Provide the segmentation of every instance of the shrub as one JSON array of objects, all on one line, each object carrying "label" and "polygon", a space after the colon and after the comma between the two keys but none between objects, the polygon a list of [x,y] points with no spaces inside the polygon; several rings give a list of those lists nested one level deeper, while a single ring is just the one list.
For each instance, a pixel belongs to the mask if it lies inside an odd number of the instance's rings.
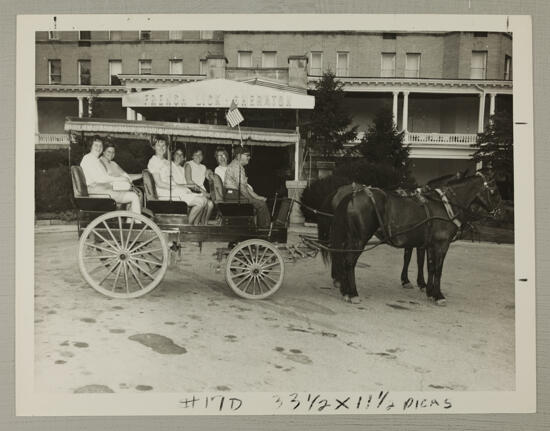
[{"label": "shrub", "polygon": [[49,169],[37,169],[35,173],[35,213],[46,212],[59,212],[73,209],[72,196],[72,186],[69,169],[67,165],[63,166],[50,167]]}]

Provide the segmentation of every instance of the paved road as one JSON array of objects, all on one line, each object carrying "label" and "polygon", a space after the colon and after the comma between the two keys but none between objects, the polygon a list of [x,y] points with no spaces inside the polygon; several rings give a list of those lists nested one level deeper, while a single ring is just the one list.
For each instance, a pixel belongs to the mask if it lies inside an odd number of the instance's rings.
[{"label": "paved road", "polygon": [[447,307],[438,307],[426,301],[425,295],[417,289],[404,291],[399,285],[402,252],[383,246],[361,256],[357,273],[361,305],[343,303],[338,292],[330,287],[329,269],[324,267],[319,257],[288,266],[284,285],[272,298],[262,301],[246,301],[235,296],[215,268],[215,260],[211,257],[216,245],[207,243],[201,254],[196,246],[185,247],[182,262],[170,267],[163,283],[146,297],[133,300],[109,299],[98,294],[81,279],[76,262],[77,241],[74,233],[55,232],[36,234],[35,277],[36,281],[35,302],[35,382],[37,391],[57,392],[230,391],[362,391],[382,388],[394,390],[514,390],[514,279],[512,246],[460,242],[453,244],[446,260],[442,288],[448,302]]}]

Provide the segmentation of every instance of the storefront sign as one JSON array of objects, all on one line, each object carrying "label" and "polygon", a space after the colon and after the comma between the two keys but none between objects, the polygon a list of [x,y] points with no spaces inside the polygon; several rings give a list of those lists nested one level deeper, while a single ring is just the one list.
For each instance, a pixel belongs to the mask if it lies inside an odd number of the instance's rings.
[{"label": "storefront sign", "polygon": [[180,85],[135,93],[129,93],[123,97],[123,106],[128,107],[183,107],[228,108],[233,99],[239,108],[280,109],[312,109],[314,105],[314,97],[266,87],[227,80],[215,79]]}]

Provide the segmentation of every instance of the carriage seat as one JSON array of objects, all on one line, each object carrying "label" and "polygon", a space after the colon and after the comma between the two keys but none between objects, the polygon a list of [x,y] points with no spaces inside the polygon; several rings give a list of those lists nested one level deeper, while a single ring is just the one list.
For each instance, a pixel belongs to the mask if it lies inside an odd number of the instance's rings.
[{"label": "carriage seat", "polygon": [[116,210],[120,207],[109,195],[90,195],[88,191],[84,174],[82,168],[79,166],[71,166],[71,176],[73,189],[73,193],[76,206],[79,211],[90,212],[107,212]]},{"label": "carriage seat", "polygon": [[228,217],[254,217],[254,209],[247,199],[241,197],[239,201],[230,198],[228,191],[224,186],[220,176],[214,173],[208,180],[209,184],[211,198],[213,202],[217,207],[223,218]]},{"label": "carriage seat", "polygon": [[178,200],[174,200],[170,201],[165,199],[159,199],[156,188],[154,177],[149,170],[145,169],[143,172],[143,182],[145,193],[145,207],[157,214],[188,214],[188,207],[185,202]]}]

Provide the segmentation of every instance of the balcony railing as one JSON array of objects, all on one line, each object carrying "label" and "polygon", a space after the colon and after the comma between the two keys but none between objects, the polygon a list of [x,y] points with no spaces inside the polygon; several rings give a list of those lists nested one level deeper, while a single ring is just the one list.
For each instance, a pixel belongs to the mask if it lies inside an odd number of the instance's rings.
[{"label": "balcony railing", "polygon": [[68,135],[63,133],[59,134],[50,134],[40,133],[35,135],[35,145],[36,149],[48,149],[67,148],[69,144],[69,139]]},{"label": "balcony railing", "polygon": [[448,145],[469,146],[476,142],[477,134],[449,133],[428,133],[410,132],[406,132],[404,142],[411,145],[434,144]]},{"label": "balcony railing", "polygon": [[274,80],[287,82],[289,78],[288,68],[241,68],[228,67],[226,70],[226,79],[238,80],[239,79],[256,77],[270,79]]}]

